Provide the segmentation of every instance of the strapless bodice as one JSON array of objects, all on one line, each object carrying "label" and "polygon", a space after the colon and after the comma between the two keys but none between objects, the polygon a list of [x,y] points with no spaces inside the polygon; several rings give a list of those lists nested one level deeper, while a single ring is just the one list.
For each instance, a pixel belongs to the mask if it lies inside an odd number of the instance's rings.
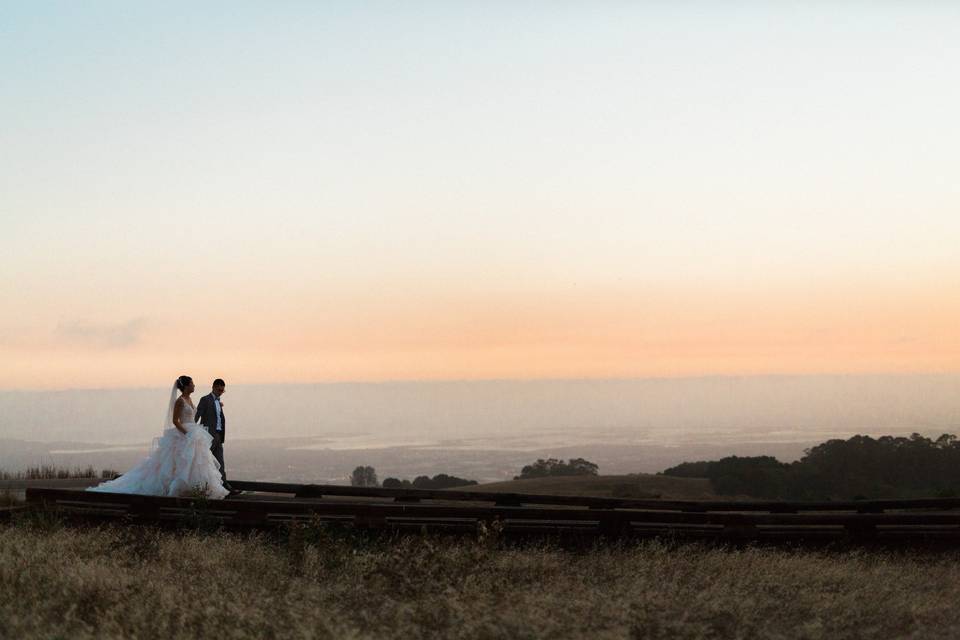
[{"label": "strapless bodice", "polygon": [[181,409],[180,416],[181,423],[185,424],[188,423],[194,423],[195,419],[195,409],[189,404],[185,401],[184,401]]}]

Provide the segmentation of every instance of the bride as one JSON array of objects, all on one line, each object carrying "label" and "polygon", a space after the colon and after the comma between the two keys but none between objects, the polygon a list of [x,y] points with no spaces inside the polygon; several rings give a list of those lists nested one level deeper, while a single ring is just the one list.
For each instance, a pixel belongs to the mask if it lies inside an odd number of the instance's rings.
[{"label": "bride", "polygon": [[204,427],[195,423],[196,410],[190,397],[196,386],[189,376],[180,376],[172,388],[162,436],[154,439],[151,451],[147,458],[119,477],[87,489],[91,491],[168,496],[183,496],[200,490],[211,498],[223,498],[230,492],[223,487],[219,463],[211,452],[212,437]]}]

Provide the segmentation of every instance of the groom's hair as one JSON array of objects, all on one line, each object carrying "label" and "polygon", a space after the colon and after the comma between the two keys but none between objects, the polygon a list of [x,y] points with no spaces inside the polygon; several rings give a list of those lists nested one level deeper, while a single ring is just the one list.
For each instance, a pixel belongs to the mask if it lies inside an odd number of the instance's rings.
[{"label": "groom's hair", "polygon": [[225,383],[223,379],[218,378],[213,381],[212,385],[213,387],[220,386],[225,386]]}]

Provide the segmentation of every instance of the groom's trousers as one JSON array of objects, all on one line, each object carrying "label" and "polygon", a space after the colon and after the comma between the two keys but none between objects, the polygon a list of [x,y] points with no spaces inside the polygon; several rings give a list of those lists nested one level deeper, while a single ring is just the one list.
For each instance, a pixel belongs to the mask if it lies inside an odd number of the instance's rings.
[{"label": "groom's trousers", "polygon": [[223,453],[223,443],[222,434],[214,430],[210,431],[213,440],[211,447],[211,451],[220,465],[220,472],[224,486],[227,486]]}]

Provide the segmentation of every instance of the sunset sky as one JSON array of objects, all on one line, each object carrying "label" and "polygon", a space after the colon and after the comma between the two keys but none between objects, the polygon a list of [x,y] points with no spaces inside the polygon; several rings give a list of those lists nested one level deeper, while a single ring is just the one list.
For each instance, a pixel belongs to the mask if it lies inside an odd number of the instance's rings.
[{"label": "sunset sky", "polygon": [[0,2],[0,389],[139,387],[166,383],[182,372],[240,383],[513,378],[547,378],[960,371],[960,46],[960,5],[944,2],[683,2],[179,2]]}]

